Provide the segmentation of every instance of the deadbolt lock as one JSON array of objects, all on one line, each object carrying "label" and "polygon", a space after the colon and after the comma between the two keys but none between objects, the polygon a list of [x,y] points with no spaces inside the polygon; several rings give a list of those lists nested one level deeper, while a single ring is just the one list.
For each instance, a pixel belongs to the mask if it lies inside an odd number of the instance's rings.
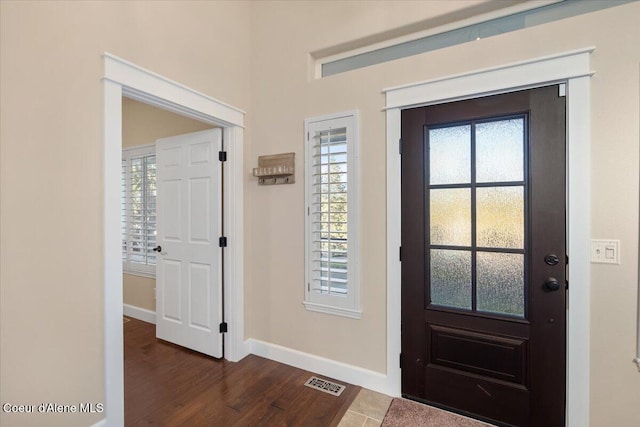
[{"label": "deadbolt lock", "polygon": [[558,256],[554,254],[549,254],[545,256],[544,260],[547,265],[554,266],[558,264],[559,262],[560,261]]}]

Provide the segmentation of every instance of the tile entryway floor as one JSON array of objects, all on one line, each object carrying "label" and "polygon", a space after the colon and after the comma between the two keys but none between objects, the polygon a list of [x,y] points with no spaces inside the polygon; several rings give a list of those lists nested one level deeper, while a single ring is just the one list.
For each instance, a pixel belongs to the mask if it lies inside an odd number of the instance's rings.
[{"label": "tile entryway floor", "polygon": [[338,427],[370,427],[381,426],[383,420],[393,398],[392,397],[363,388],[359,393],[341,420]]}]

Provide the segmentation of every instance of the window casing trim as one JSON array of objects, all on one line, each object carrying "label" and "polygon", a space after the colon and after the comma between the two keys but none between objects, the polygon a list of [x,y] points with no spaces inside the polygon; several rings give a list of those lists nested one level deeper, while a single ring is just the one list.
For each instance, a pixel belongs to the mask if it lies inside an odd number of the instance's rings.
[{"label": "window casing trim", "polygon": [[[305,292],[303,304],[307,310],[357,319],[361,318],[359,255],[359,174],[358,163],[359,123],[358,112],[354,110],[336,114],[305,119],[305,284]],[[347,247],[347,295],[343,296],[317,293],[311,289],[313,262],[313,219],[311,214],[312,210],[314,182],[313,177],[313,151],[311,147],[315,134],[337,128],[346,128],[347,136]]]}]

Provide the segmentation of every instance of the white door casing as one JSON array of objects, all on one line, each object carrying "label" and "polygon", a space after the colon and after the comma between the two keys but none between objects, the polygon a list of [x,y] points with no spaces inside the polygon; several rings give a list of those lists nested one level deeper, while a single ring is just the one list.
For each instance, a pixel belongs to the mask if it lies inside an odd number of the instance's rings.
[{"label": "white door casing", "polygon": [[225,281],[224,285],[225,317],[229,325],[228,332],[224,334],[225,350],[225,360],[238,361],[247,355],[248,350],[244,338],[244,266],[243,259],[244,223],[243,214],[244,174],[243,165],[244,111],[139,66],[109,53],[103,53],[104,75],[103,81],[104,97],[104,227],[103,231],[104,245],[104,341],[105,353],[104,370],[105,392],[105,419],[100,422],[110,426],[124,426],[124,380],[122,316],[123,308],[120,199],[121,195],[122,115],[122,96],[127,97],[222,128],[228,160],[223,171],[225,231],[228,242],[224,259]]},{"label": "white door casing", "polygon": [[400,242],[400,157],[398,150],[402,109],[443,103],[559,83],[567,83],[567,223],[568,229],[567,248],[571,261],[568,266],[570,285],[568,294],[567,335],[567,395],[566,426],[589,426],[589,389],[590,277],[589,249],[590,245],[590,78],[595,72],[591,70],[590,57],[595,48],[590,47],[494,67],[386,89],[387,159],[387,382],[391,394],[399,395],[401,388],[401,371],[396,359],[401,350],[400,333],[400,288],[401,266],[397,253]]},{"label": "white door casing", "polygon": [[221,149],[221,128],[203,131],[156,140],[157,188],[157,244],[162,248],[157,257],[156,272],[156,337],[217,358],[222,357],[222,335],[219,331],[219,325],[222,321],[222,302],[221,251],[217,240],[222,235],[221,184],[221,169],[217,154]]}]

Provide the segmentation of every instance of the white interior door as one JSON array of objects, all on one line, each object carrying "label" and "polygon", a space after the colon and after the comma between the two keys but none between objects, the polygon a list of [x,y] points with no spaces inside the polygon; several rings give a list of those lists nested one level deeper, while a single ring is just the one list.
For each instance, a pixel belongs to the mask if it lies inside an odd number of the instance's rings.
[{"label": "white interior door", "polygon": [[221,233],[221,168],[217,153],[221,148],[221,128],[156,140],[157,172],[157,244],[160,248],[156,266],[156,334],[158,338],[180,345],[217,358],[222,357],[222,335],[219,328],[222,318],[221,249],[218,244]]}]

